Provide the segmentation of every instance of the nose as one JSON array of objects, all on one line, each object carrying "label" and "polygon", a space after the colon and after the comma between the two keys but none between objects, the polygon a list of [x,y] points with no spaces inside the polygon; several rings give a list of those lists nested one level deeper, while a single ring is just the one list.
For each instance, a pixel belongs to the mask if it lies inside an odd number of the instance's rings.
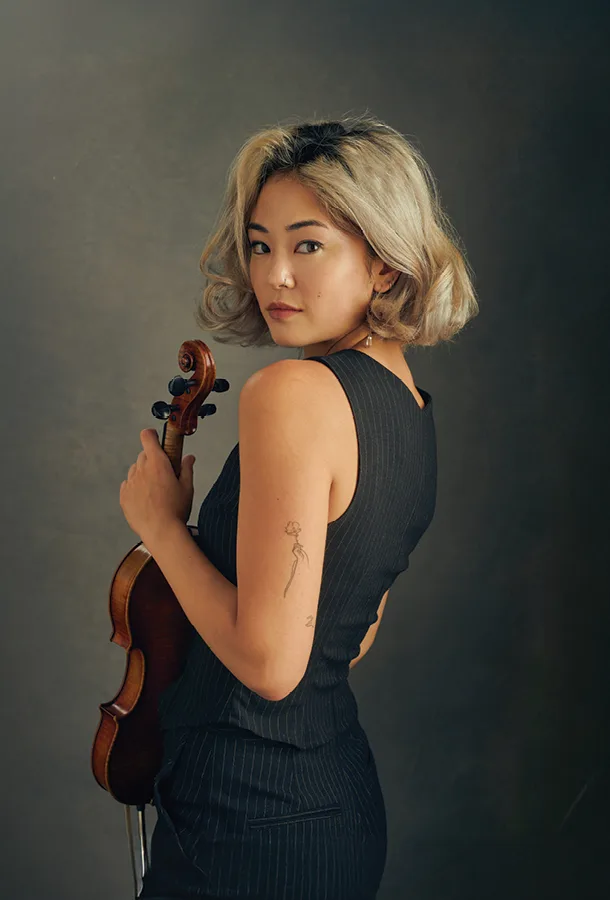
[{"label": "nose", "polygon": [[279,260],[276,263],[271,265],[268,274],[268,283],[277,289],[284,286],[289,287],[294,286],[294,278],[289,268],[286,263]]}]

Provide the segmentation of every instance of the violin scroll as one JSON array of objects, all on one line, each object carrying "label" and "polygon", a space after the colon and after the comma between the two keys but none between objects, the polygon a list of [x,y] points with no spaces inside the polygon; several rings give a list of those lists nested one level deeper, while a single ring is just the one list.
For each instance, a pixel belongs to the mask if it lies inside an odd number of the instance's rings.
[{"label": "violin scroll", "polygon": [[179,477],[183,452],[183,439],[196,431],[198,418],[203,418],[216,412],[216,405],[203,403],[212,391],[225,392],[230,386],[228,381],[223,378],[217,379],[215,362],[207,345],[199,339],[184,341],[178,352],[178,363],[181,370],[186,373],[194,373],[187,379],[175,375],[168,384],[168,389],[173,398],[171,404],[161,400],[154,403],[151,410],[156,418],[164,420],[164,424],[160,444],[169,458],[176,476]]}]

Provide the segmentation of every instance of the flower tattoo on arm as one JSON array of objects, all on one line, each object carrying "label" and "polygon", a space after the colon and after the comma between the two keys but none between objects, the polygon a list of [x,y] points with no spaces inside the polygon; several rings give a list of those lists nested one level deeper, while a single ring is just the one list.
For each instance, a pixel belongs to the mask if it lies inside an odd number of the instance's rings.
[{"label": "flower tattoo on arm", "polygon": [[292,548],[292,552],[294,557],[290,577],[288,582],[284,591],[284,597],[286,597],[287,592],[296,571],[299,561],[305,559],[309,567],[309,560],[303,546],[299,541],[298,536],[301,530],[299,523],[295,521],[289,521],[285,529],[286,534],[294,537],[294,543]]}]

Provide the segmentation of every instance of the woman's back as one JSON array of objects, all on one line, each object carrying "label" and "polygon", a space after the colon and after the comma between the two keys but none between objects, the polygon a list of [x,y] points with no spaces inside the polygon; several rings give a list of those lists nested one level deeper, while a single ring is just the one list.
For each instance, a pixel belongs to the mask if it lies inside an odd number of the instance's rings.
[{"label": "woman's back", "polygon": [[[248,729],[258,735],[305,749],[323,744],[351,725],[357,717],[357,704],[348,682],[349,662],[358,655],[361,642],[377,616],[381,598],[401,572],[408,568],[409,556],[433,518],[436,499],[436,439],[431,395],[419,389],[425,404],[422,410],[408,386],[380,362],[352,348],[323,357],[309,357],[330,368],[341,386],[352,410],[358,446],[358,471],[355,491],[345,510],[327,526],[325,555],[313,646],[305,675],[295,689],[280,701],[269,701],[239,682],[196,633],[183,674],[163,695],[160,712],[164,728],[225,724]],[[236,544],[240,481],[238,443],[231,451],[218,478],[200,507],[198,544],[216,568],[236,585]]]}]

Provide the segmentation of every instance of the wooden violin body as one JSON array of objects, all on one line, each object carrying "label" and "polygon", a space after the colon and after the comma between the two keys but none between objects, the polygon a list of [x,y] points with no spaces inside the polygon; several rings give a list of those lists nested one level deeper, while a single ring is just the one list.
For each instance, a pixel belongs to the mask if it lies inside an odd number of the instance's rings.
[{"label": "wooden violin body", "polygon": [[[160,569],[144,544],[140,542],[123,558],[112,579],[110,590],[110,613],[113,629],[110,640],[127,651],[127,665],[122,685],[112,701],[100,705],[101,717],[91,752],[92,771],[97,782],[121,803],[140,807],[152,801],[154,779],[160,767],[163,749],[162,736],[158,718],[159,695],[181,674],[194,630]],[[198,418],[215,413],[216,405],[200,403],[212,390],[223,392],[230,386],[225,379],[215,379],[215,363],[207,346],[200,340],[184,342],[179,351],[179,365],[184,372],[195,370],[195,375],[187,381],[179,376],[170,380],[169,389],[174,398],[171,404],[159,401],[153,405],[153,414],[165,420],[161,444],[172,464],[175,474],[179,476],[182,458],[183,437],[195,432]],[[198,533],[195,527],[187,526],[194,538]]]},{"label": "wooden violin body", "polygon": [[[180,675],[194,630],[159,568],[143,543],[139,543],[126,556],[117,569],[110,588],[110,613],[114,628],[111,640],[128,652],[128,661],[122,686],[112,701],[100,705],[101,718],[92,751],[92,769],[97,782],[121,803],[137,806],[152,801],[154,778],[160,767],[163,747],[157,709],[160,693]],[[196,535],[197,530],[189,526],[189,530]]]}]

